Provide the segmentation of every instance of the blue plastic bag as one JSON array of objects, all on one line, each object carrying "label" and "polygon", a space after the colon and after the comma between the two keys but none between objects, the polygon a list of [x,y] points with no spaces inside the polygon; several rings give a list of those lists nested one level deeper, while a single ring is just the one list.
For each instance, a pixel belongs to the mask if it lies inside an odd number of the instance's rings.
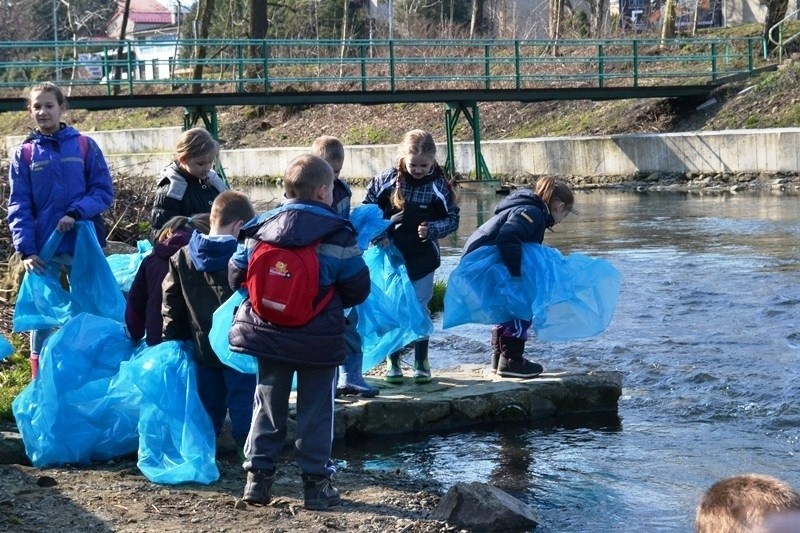
[{"label": "blue plastic bag", "polygon": [[124,331],[123,325],[112,320],[83,313],[69,321],[58,331],[49,338],[40,355],[38,378],[32,381],[13,401],[12,408],[27,454],[34,466],[39,467],[71,463],[87,464],[95,460],[105,460],[134,452],[138,445],[137,428],[141,395],[132,385],[121,383],[118,376],[120,366],[134,355],[135,347]]},{"label": "blue plastic bag", "polygon": [[144,475],[153,483],[174,484],[193,482],[208,484],[219,479],[219,471],[216,465],[216,437],[211,421],[202,404],[197,389],[196,367],[193,361],[191,341],[168,341],[146,349],[125,368],[131,380],[141,392],[142,396],[139,425],[139,457],[137,465]]},{"label": "blue plastic bag", "polygon": [[117,254],[109,255],[106,259],[114,277],[122,292],[126,295],[130,290],[131,286],[139,267],[144,259],[152,252],[152,245],[149,240],[144,239],[137,242],[137,252],[129,254]]},{"label": "blue plastic bag", "polygon": [[465,256],[450,275],[445,296],[443,329],[466,323],[498,324],[515,318],[533,320],[533,328],[539,339],[549,341],[579,339],[599,334],[607,328],[617,303],[621,279],[619,272],[607,260],[593,259],[581,254],[573,254],[565,258],[558,250],[534,243],[527,243],[522,246],[523,255],[521,276],[513,279],[503,263],[495,246],[485,246]]},{"label": "blue plastic bag", "polygon": [[0,335],[0,362],[15,352],[14,348],[11,344],[4,336]]},{"label": "blue plastic bag", "polygon": [[214,352],[223,364],[243,373],[256,374],[258,365],[255,356],[230,351],[229,334],[236,311],[241,303],[248,297],[245,289],[239,289],[213,313],[212,326],[209,335],[209,341]]},{"label": "blue plastic bag", "polygon": [[386,231],[391,221],[383,218],[383,213],[377,204],[364,204],[351,210],[350,216],[350,220],[357,232],[357,242],[362,251],[367,249],[371,241]]},{"label": "blue plastic bag", "polygon": [[15,307],[13,326],[14,332],[47,329],[63,325],[71,318],[83,312],[120,321],[124,320],[125,300],[114,278],[97,240],[94,226],[91,221],[77,221],[73,231],[77,231],[75,251],[69,276],[70,291],[63,289],[60,282],[61,266],[51,259],[63,236],[60,232],[54,231],[43,246],[40,256],[47,265],[45,274],[26,273],[22,282]]},{"label": "blue plastic bag", "polygon": [[[417,298],[399,250],[393,245],[386,248],[375,246],[368,249],[363,256],[369,270],[372,283],[372,290],[367,300],[358,307],[359,319],[357,330],[362,337],[363,367],[364,371],[370,370],[382,362],[390,353],[399,350],[412,341],[429,336],[433,331],[433,325],[427,309],[423,309]],[[387,302],[391,304],[391,310],[386,309]],[[388,326],[397,323],[392,327]]]}]

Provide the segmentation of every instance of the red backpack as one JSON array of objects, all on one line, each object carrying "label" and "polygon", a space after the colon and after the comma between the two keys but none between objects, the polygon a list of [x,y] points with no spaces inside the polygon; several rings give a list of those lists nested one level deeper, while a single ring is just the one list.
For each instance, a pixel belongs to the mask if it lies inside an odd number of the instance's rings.
[{"label": "red backpack", "polygon": [[294,248],[282,248],[266,242],[261,242],[257,245],[249,262],[245,285],[249,294],[249,300],[256,313],[264,320],[280,326],[301,326],[311,321],[330,301],[334,295],[333,286],[323,297],[319,297],[319,259],[316,251],[317,241],[306,246]]}]

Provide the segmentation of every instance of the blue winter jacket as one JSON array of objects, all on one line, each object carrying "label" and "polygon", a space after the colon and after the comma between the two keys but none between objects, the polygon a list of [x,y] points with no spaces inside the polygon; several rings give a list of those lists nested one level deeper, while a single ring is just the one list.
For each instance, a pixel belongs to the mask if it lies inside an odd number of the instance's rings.
[{"label": "blue winter jacket", "polygon": [[483,246],[496,245],[501,258],[511,275],[517,277],[521,275],[522,243],[543,243],[545,229],[553,226],[555,222],[547,206],[541,198],[529,189],[520,189],[511,194],[499,203],[495,209],[494,216],[482,225],[473,233],[465,244],[463,254],[465,255]]},{"label": "blue winter jacket", "polygon": [[[25,257],[38,254],[47,239],[56,228],[59,220],[67,214],[78,220],[93,220],[101,247],[106,245],[106,233],[101,214],[110,207],[114,197],[114,192],[110,173],[103,154],[94,140],[88,138],[88,150],[84,157],[78,140],[80,133],[70,126],[62,125],[61,129],[52,135],[45,135],[35,130],[24,142],[31,144],[31,162],[24,161],[22,144],[16,149],[9,170],[10,191],[8,209],[8,221],[15,250]],[[65,235],[55,255],[66,253],[72,255],[74,251],[76,232],[72,231]]]},{"label": "blue winter jacket", "polygon": [[256,245],[262,241],[289,248],[305,246],[316,241],[319,260],[319,294],[326,294],[330,287],[334,287],[334,296],[325,308],[307,324],[295,327],[280,326],[262,320],[251,307],[249,300],[245,300],[236,313],[229,335],[230,349],[235,352],[251,354],[261,358],[308,366],[335,366],[343,363],[345,356],[344,330],[345,326],[344,309],[362,303],[368,296],[370,289],[369,272],[363,260],[352,225],[334,212],[333,208],[320,202],[292,199],[284,201],[281,207],[264,213],[247,223],[242,229],[245,240],[231,259],[229,266],[229,282],[232,289],[239,289],[246,280],[249,262]]}]

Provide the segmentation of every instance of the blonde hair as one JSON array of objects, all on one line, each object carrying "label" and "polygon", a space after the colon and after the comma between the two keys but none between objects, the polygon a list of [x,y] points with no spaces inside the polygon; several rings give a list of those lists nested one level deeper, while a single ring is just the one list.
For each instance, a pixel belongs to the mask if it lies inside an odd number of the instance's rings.
[{"label": "blonde hair", "polygon": [[752,533],[761,529],[765,517],[774,512],[800,509],[800,495],[787,483],[771,476],[756,474],[744,474],[726,478],[716,482],[706,491],[697,507],[695,525],[696,533]]},{"label": "blonde hair", "polygon": [[316,194],[319,188],[324,185],[332,185],[334,180],[334,172],[329,163],[319,156],[308,154],[304,154],[293,159],[286,168],[284,176],[284,189],[288,199],[316,200]]},{"label": "blonde hair", "polygon": [[211,206],[210,221],[211,226],[216,228],[229,225],[235,222],[240,221],[247,222],[255,216],[255,210],[249,198],[243,192],[234,190],[226,190],[217,195]]},{"label": "blonde hair", "polygon": [[212,154],[216,157],[219,152],[219,144],[207,130],[203,128],[197,127],[185,131],[181,134],[176,147],[176,152],[179,160],[183,160],[192,159]]},{"label": "blonde hair", "polygon": [[182,229],[193,230],[197,230],[204,234],[210,233],[210,216],[206,213],[193,215],[192,217],[178,216],[173,217],[166,222],[158,232],[155,237],[154,242],[159,243],[163,242]]},{"label": "blonde hair", "polygon": [[[406,157],[416,155],[429,156],[433,161],[434,168],[437,164],[436,159],[437,150],[435,142],[431,134],[426,131],[419,129],[415,129],[405,133],[399,147],[397,162],[398,176],[398,184],[408,172],[405,161]],[[391,202],[394,207],[400,209],[404,208],[405,201],[399,186],[394,189],[391,198]]]},{"label": "blonde hair", "polygon": [[27,99],[29,109],[32,103],[32,98],[34,93],[50,93],[54,94],[57,102],[60,106],[66,106],[66,99],[63,94],[63,93],[59,87],[51,82],[42,82],[30,88]]},{"label": "blonde hair", "polygon": [[534,192],[547,204],[548,208],[552,208],[552,202],[555,200],[563,202],[570,211],[574,205],[574,195],[571,189],[565,182],[549,177],[544,177],[538,179],[535,185]]},{"label": "blonde hair", "polygon": [[323,135],[315,139],[312,144],[311,149],[313,155],[320,157],[330,164],[335,163],[343,163],[345,158],[344,147],[341,141],[336,137],[327,135]]}]

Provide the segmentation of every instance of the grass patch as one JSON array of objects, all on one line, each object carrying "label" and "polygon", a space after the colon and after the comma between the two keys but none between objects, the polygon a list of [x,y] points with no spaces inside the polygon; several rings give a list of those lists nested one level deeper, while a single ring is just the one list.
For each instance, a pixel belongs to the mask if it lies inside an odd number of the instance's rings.
[{"label": "grass patch", "polygon": [[433,296],[428,305],[428,307],[431,313],[441,312],[444,308],[444,297],[447,285],[444,280],[434,280]]},{"label": "grass patch", "polygon": [[29,350],[26,338],[21,335],[13,335],[9,340],[16,350],[14,354],[0,363],[0,421],[13,421],[11,406],[14,399],[30,381]]}]

